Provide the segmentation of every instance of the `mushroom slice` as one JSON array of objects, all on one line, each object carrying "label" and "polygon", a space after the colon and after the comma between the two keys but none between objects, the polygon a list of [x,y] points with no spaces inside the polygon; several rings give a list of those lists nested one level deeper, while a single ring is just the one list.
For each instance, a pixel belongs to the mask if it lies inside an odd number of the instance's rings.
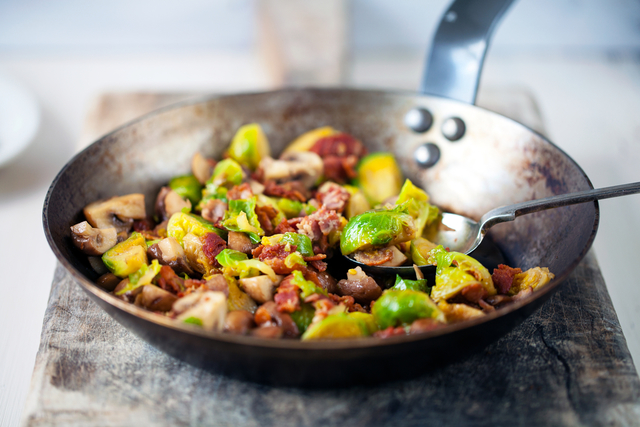
[{"label": "mushroom slice", "polygon": [[138,294],[135,300],[135,305],[151,311],[157,311],[166,312],[171,310],[173,304],[179,298],[167,291],[162,289],[157,286],[149,284],[142,287],[142,291]]},{"label": "mushroom slice", "polygon": [[259,167],[263,171],[265,180],[283,181],[300,180],[306,188],[310,188],[314,186],[318,179],[322,174],[324,167],[323,159],[315,153],[311,152],[292,152],[284,154],[279,160],[268,157],[261,160]]},{"label": "mushroom slice", "polygon": [[211,176],[213,171],[214,162],[205,158],[200,152],[196,152],[192,159],[191,164],[191,169],[193,174],[200,183],[204,185]]},{"label": "mushroom slice", "polygon": [[188,262],[183,248],[174,237],[168,237],[150,246],[146,251],[151,259],[156,259],[163,265],[169,265],[177,274],[184,273],[191,275],[194,273]]},{"label": "mushroom slice", "polygon": [[83,211],[88,222],[94,227],[102,229],[115,227],[118,232],[129,230],[136,219],[144,219],[146,215],[145,206],[144,195],[137,193],[127,195],[118,197],[114,197],[107,200],[97,201],[86,206]]},{"label": "mushroom slice", "polygon": [[155,206],[155,213],[163,220],[169,219],[173,214],[181,211],[185,207],[190,209],[192,207],[191,203],[188,199],[184,199],[175,191],[168,187],[162,187],[156,199]]},{"label": "mushroom slice", "polygon": [[116,228],[94,228],[86,221],[84,221],[71,227],[71,231],[73,243],[86,254],[96,256],[101,255],[117,244],[117,232]]},{"label": "mushroom slice", "polygon": [[199,325],[206,330],[222,331],[224,327],[227,311],[226,297],[224,293],[213,291],[207,291],[202,293],[197,301],[197,303],[179,315],[176,320],[186,323]]},{"label": "mushroom slice", "polygon": [[271,280],[268,276],[264,275],[254,277],[239,279],[239,283],[244,291],[253,299],[260,304],[264,303],[273,299],[274,290],[280,283],[283,279],[284,276],[276,275],[276,281]]}]

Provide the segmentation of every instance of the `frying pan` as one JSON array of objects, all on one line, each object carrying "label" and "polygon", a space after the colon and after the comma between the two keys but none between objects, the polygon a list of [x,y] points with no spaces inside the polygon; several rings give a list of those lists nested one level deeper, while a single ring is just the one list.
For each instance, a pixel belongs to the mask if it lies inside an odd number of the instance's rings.
[{"label": "frying pan", "polygon": [[294,138],[309,129],[329,125],[353,135],[365,143],[370,151],[393,151],[406,176],[429,192],[432,202],[446,210],[477,218],[494,207],[526,200],[592,188],[587,176],[569,156],[541,135],[512,120],[473,105],[479,76],[490,34],[512,0],[456,0],[446,13],[436,33],[422,88],[422,94],[344,89],[286,89],[271,92],[212,97],[159,110],[124,126],[101,138],[72,159],[55,178],[45,199],[43,219],[46,236],[56,256],[90,298],[123,325],[159,349],[195,365],[245,379],[281,385],[322,386],[373,382],[409,377],[474,352],[508,332],[546,301],[586,254],[596,234],[599,214],[597,201],[533,214],[491,229],[490,236],[508,264],[524,269],[544,265],[557,275],[551,283],[529,297],[487,315],[424,334],[389,338],[308,342],[289,340],[270,340],[204,331],[184,326],[120,300],[93,284],[97,277],[84,256],[72,246],[69,227],[83,220],[82,207],[95,200],[135,192],[144,193],[150,209],[156,193],[172,176],[189,172],[190,158],[196,151],[219,159],[238,127],[249,122],[260,122],[276,154]]}]

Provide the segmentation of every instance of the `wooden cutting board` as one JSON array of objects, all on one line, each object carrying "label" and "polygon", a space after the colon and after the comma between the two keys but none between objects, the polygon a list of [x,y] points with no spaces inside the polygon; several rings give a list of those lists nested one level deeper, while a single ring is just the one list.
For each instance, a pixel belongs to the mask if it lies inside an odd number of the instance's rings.
[{"label": "wooden cutting board", "polygon": [[[470,358],[411,380],[367,387],[320,390],[269,387],[232,379],[188,365],[155,349],[115,322],[87,297],[59,264],[53,282],[23,422],[24,426],[158,426],[203,425],[226,426],[318,426],[337,425],[360,426],[385,425],[410,426],[428,425],[535,426],[568,425],[640,425],[640,383],[594,254],[590,252],[552,298],[536,313],[506,336]],[[83,140],[88,141],[133,118],[168,103],[188,98],[182,94],[142,94],[121,93],[104,95],[97,99],[88,116]],[[542,124],[534,100],[525,90],[483,91],[479,103],[542,131]]]}]

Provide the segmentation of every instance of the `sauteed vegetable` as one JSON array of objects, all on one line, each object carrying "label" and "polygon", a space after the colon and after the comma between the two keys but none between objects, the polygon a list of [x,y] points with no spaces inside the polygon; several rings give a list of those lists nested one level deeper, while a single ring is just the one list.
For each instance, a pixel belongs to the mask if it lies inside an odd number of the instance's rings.
[{"label": "sauteed vegetable", "polygon": [[[86,220],[70,228],[74,244],[89,256],[90,263],[101,275],[97,284],[125,301],[193,327],[266,338],[299,338],[306,340],[375,336],[380,338],[431,331],[450,323],[478,317],[528,295],[554,278],[547,268],[537,267],[524,272],[502,264],[492,272],[468,255],[453,252],[424,238],[425,230],[439,225],[439,209],[429,203],[429,195],[403,176],[394,157],[388,153],[368,153],[364,145],[353,136],[328,127],[312,130],[296,138],[278,158],[272,158],[268,140],[258,123],[240,127],[223,158],[218,161],[194,154],[191,174],[172,178],[157,194],[153,212],[146,212],[143,194],[131,194],[91,203],[84,208]],[[391,289],[384,289],[359,267],[333,276],[329,272],[333,257],[346,254],[369,266],[436,265],[435,285],[431,287],[417,268],[415,281],[398,277]]]}]

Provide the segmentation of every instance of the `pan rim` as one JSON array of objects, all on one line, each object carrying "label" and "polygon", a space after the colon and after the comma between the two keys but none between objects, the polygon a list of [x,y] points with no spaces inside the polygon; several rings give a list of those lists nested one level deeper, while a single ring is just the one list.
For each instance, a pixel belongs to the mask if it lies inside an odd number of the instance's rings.
[{"label": "pan rim", "polygon": [[588,253],[596,236],[600,218],[599,203],[594,201],[595,215],[593,229],[582,251],[565,270],[544,287],[528,297],[510,304],[484,316],[448,325],[439,329],[420,334],[390,337],[385,339],[371,337],[350,339],[309,341],[293,340],[272,340],[221,332],[205,331],[189,325],[184,325],[121,300],[100,288],[81,273],[62,253],[55,242],[49,224],[49,207],[52,194],[58,182],[72,164],[94,146],[133,125],[165,112],[209,102],[218,99],[232,97],[269,95],[288,92],[343,92],[366,93],[382,96],[405,96],[409,98],[423,98],[438,99],[468,107],[472,107],[507,120],[525,128],[562,153],[580,172],[589,186],[593,188],[592,183],[582,168],[564,151],[542,134],[515,120],[484,108],[439,96],[417,94],[411,91],[371,89],[305,87],[292,87],[269,91],[255,91],[225,94],[198,96],[157,109],[130,121],[107,133],[73,156],[56,175],[49,188],[44,200],[42,219],[46,238],[58,261],[73,277],[83,290],[115,308],[145,321],[180,332],[211,340],[259,348],[278,349],[297,351],[328,351],[353,350],[386,347],[432,339],[464,329],[470,329],[506,316],[558,289],[563,282]]}]

